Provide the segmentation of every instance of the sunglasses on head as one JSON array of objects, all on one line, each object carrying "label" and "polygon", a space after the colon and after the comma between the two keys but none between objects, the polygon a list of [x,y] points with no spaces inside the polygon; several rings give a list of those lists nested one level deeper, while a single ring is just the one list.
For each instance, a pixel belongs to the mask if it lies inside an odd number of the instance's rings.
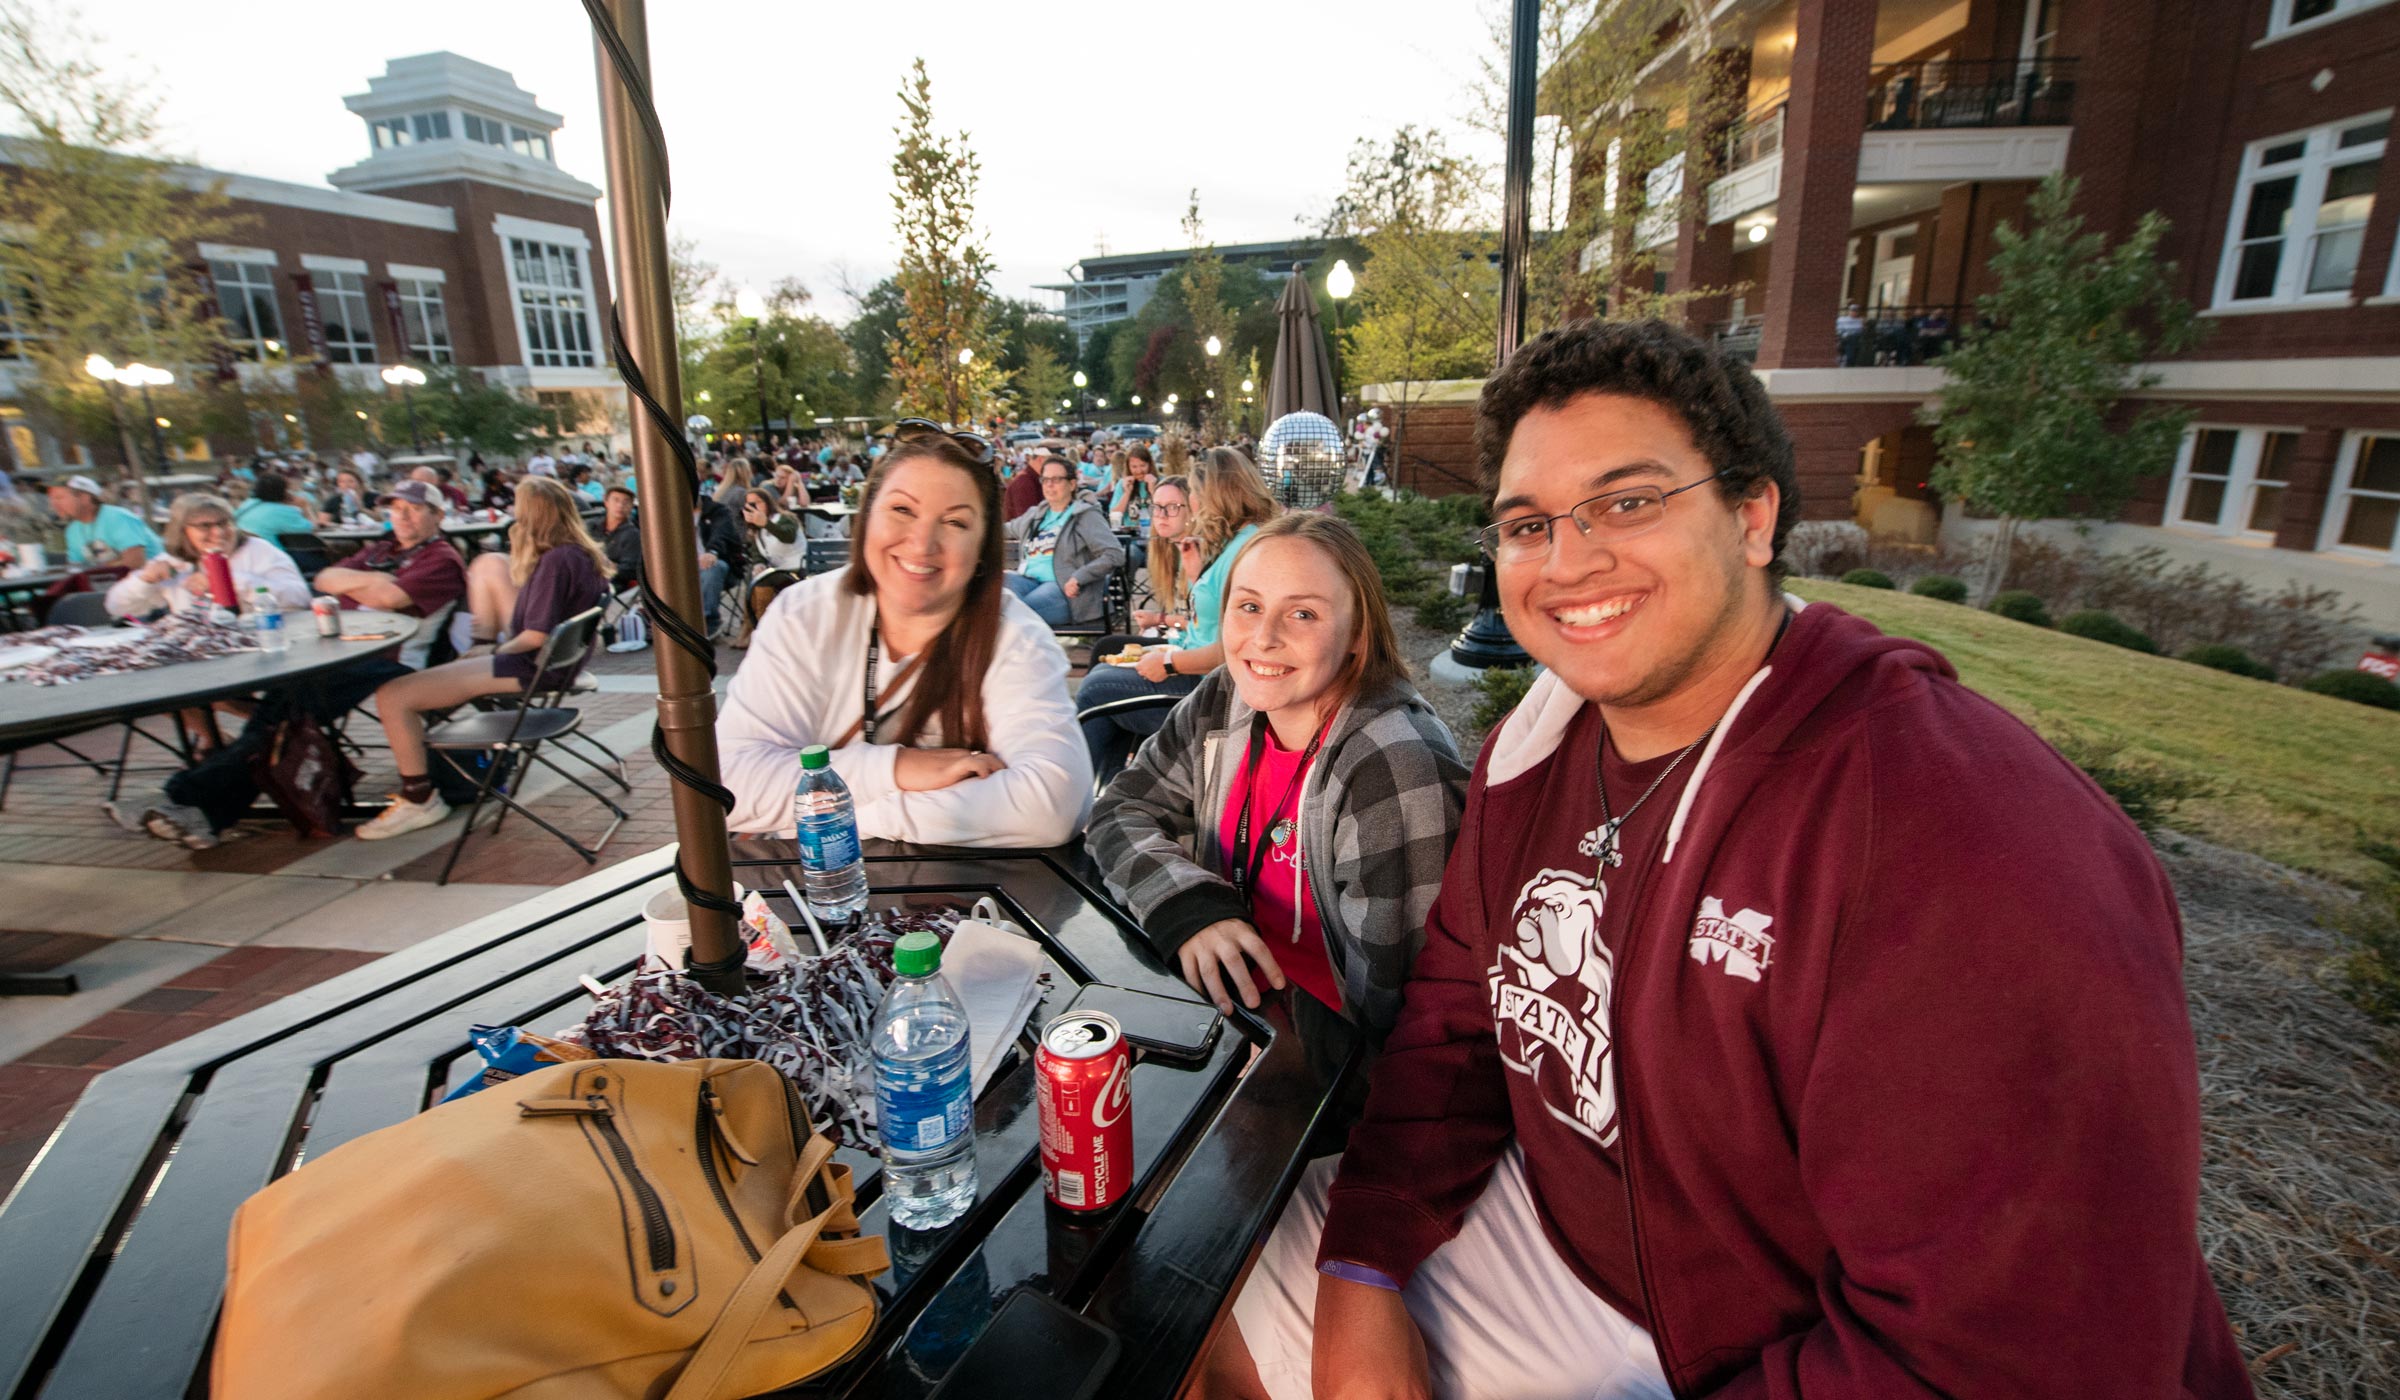
[{"label": "sunglasses on head", "polygon": [[935,421],[922,418],[903,418],[896,422],[893,432],[896,441],[905,443],[929,437],[946,438],[960,447],[979,465],[990,465],[994,459],[994,450],[990,441],[981,435],[970,432],[954,431]]}]

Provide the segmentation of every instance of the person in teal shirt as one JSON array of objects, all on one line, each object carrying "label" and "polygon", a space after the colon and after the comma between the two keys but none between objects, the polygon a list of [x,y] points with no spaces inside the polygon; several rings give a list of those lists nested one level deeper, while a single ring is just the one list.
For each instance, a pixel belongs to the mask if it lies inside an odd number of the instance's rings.
[{"label": "person in teal shirt", "polygon": [[316,528],[305,513],[290,503],[290,487],[287,479],[274,473],[265,473],[257,479],[250,498],[237,509],[234,522],[245,533],[277,543],[284,534],[312,534]]},{"label": "person in teal shirt", "polygon": [[1004,575],[1003,584],[1053,627],[1094,620],[1106,609],[1108,581],[1124,564],[1124,548],[1094,503],[1077,498],[1075,466],[1062,458],[1051,456],[1038,460],[1044,499],[1008,523],[1006,533],[1022,547],[1020,567]]},{"label": "person in teal shirt", "polygon": [[87,475],[77,475],[48,489],[48,500],[54,511],[66,521],[67,560],[74,565],[92,564],[136,568],[165,551],[162,539],[132,512],[105,502],[101,486]]},{"label": "person in teal shirt", "polygon": [[[1148,647],[1137,666],[1093,665],[1076,696],[1079,710],[1088,711],[1108,701],[1146,695],[1185,696],[1225,659],[1219,635],[1226,583],[1235,559],[1263,524],[1281,512],[1253,464],[1236,448],[1214,447],[1196,462],[1191,477],[1192,524],[1177,541],[1185,577],[1198,573],[1189,592],[1189,623],[1173,645]],[[1141,738],[1155,732],[1166,714],[1165,709],[1085,719],[1083,731],[1098,772],[1114,772]],[[1222,541],[1210,555],[1209,543]]]}]

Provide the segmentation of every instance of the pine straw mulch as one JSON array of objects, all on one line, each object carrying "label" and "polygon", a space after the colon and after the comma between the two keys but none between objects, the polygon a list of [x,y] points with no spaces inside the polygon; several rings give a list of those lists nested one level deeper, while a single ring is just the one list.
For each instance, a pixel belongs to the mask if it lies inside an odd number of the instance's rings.
[{"label": "pine straw mulch", "polygon": [[2167,838],[2161,848],[2186,918],[2186,985],[2199,1049],[2205,1146],[2199,1225],[2209,1265],[2252,1366],[2260,1396],[2315,1400],[2383,1400],[2400,1395],[2400,1036],[2369,1021],[2330,985],[2326,959],[2335,944],[2317,924],[2316,907],[2342,894],[2257,858],[2187,838]]}]

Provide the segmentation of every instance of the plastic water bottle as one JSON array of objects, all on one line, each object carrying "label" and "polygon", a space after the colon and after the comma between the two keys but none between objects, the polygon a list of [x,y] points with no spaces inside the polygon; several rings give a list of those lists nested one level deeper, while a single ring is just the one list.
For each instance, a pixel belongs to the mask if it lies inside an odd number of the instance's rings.
[{"label": "plastic water bottle", "polygon": [[883,1141],[884,1195],[894,1222],[912,1229],[933,1229],[959,1218],[976,1196],[969,1025],[964,1007],[940,972],[941,941],[932,931],[904,934],[894,946],[895,978],[878,1009],[871,1039],[879,1131]]},{"label": "plastic water bottle", "polygon": [[258,643],[262,652],[269,654],[283,653],[289,649],[290,642],[280,607],[267,587],[259,587],[254,593],[254,626]]},{"label": "plastic water bottle", "polygon": [[811,745],[801,750],[802,774],[794,797],[794,815],[804,891],[811,912],[822,922],[843,923],[867,905],[867,888],[852,798],[845,784],[829,765],[829,752],[824,745]]}]

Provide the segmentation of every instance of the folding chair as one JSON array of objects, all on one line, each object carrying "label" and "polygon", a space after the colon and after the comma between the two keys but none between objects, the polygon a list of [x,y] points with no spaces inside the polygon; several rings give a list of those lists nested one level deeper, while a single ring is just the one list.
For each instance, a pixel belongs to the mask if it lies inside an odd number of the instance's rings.
[{"label": "folding chair", "polygon": [[[1109,718],[1155,710],[1160,711],[1170,710],[1181,702],[1182,696],[1161,694],[1131,696],[1090,706],[1077,712],[1078,725],[1089,719]],[[1096,799],[1123,768],[1123,759],[1105,765],[1095,755],[1093,793]]]},{"label": "folding chair", "polygon": [[847,539],[812,539],[805,541],[804,569],[807,575],[812,576],[845,568],[848,564],[850,544]]},{"label": "folding chair", "polygon": [[[495,833],[510,811],[519,812],[591,863],[628,814],[600,790],[541,753],[542,745],[579,732],[580,712],[565,705],[596,638],[602,609],[596,606],[565,621],[552,631],[538,655],[535,678],[516,707],[475,712],[446,722],[428,732],[427,746],[463,777],[474,777],[453,755],[478,752],[490,755],[465,821],[436,882],[445,885],[487,800],[497,800],[502,808],[493,825]],[[604,805],[614,817],[595,843],[588,847],[520,802],[516,795],[533,763],[541,763]]]},{"label": "folding chair", "polygon": [[[187,741],[171,743],[141,728],[137,722],[127,721],[120,726],[120,746],[113,761],[86,755],[63,740],[53,740],[50,745],[68,754],[74,762],[38,764],[20,763],[15,752],[0,756],[0,810],[4,807],[16,773],[87,767],[110,780],[106,801],[117,800],[126,772],[173,772],[189,766],[195,759]],[[45,625],[105,628],[116,622],[107,612],[103,592],[81,592],[65,595],[53,605]],[[131,740],[137,736],[175,756],[177,764],[133,768],[128,765]]]},{"label": "folding chair", "polygon": [[277,535],[277,543],[292,559],[304,579],[311,579],[331,564],[331,550],[315,532],[291,532]]}]

